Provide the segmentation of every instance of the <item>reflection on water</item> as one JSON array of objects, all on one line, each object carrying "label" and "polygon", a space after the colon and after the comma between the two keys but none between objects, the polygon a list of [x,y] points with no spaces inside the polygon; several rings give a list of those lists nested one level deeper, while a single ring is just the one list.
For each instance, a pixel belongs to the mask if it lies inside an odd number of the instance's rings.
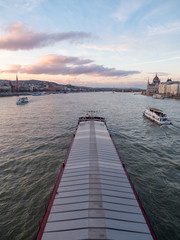
[{"label": "reflection on water", "polygon": [[[180,164],[179,160],[180,150],[180,114],[179,101],[170,99],[159,100],[140,95],[136,95],[129,93],[79,93],[77,94],[70,94],[50,95],[34,97],[30,95],[28,104],[24,105],[16,105],[17,97],[4,98],[0,98],[0,177],[1,181],[0,188],[0,210],[1,222],[0,235],[2,240],[23,239],[34,239],[37,233],[38,227],[43,215],[62,163],[65,157],[75,129],[79,117],[85,115],[87,111],[92,110],[98,111],[100,116],[105,117],[109,129],[117,146],[119,152],[133,182],[144,207],[154,228],[160,240],[169,240],[180,239],[180,214],[178,210],[180,207]],[[172,121],[174,125],[160,127],[142,116],[142,113],[146,107],[156,107],[164,110]]]}]

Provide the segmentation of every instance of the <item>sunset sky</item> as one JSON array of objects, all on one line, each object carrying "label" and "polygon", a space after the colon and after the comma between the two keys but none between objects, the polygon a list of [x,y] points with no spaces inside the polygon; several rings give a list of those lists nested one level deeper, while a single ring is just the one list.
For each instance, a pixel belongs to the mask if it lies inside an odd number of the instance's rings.
[{"label": "sunset sky", "polygon": [[156,73],[162,81],[166,81],[168,77],[180,82],[180,0],[5,0],[0,0],[0,79],[15,80],[17,73],[20,80],[25,80],[34,79],[52,81],[59,83],[66,84],[100,87],[146,87],[148,77],[151,82]]}]

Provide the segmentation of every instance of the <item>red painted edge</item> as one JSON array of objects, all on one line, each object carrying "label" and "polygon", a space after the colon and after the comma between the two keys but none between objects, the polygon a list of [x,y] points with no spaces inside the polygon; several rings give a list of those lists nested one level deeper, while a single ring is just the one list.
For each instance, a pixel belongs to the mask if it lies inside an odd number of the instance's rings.
[{"label": "red painted edge", "polygon": [[[124,164],[119,153],[114,141],[112,138],[111,134],[109,133],[110,136],[114,146],[119,157],[121,163],[123,167],[127,177],[134,193],[139,205],[143,215],[149,228],[149,229],[154,240],[157,240],[157,238],[153,229],[149,221],[145,211],[139,198],[136,191],[130,178],[128,174]],[[107,129],[108,131],[108,128]]]},{"label": "red painted edge", "polygon": [[66,156],[65,160],[62,165],[61,168],[60,173],[58,177],[52,193],[49,203],[42,221],[39,229],[38,232],[36,239],[37,240],[41,240],[43,234],[47,221],[48,217],[50,213],[51,208],[53,204],[56,193],[62,177],[64,170],[69,154],[72,147],[73,142],[75,137],[78,126],[77,126],[72,138],[71,143]]}]

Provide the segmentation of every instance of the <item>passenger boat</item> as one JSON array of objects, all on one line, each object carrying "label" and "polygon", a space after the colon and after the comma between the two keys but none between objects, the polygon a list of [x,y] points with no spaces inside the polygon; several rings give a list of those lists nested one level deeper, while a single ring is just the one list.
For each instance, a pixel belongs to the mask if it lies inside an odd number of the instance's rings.
[{"label": "passenger boat", "polygon": [[112,239],[117,240],[121,239],[136,240],[157,240],[143,208],[118,152],[109,132],[103,117],[94,117],[92,115],[80,118],[68,152],[58,177],[42,222],[37,235],[36,240],[58,240],[103,239]]},{"label": "passenger boat", "polygon": [[153,121],[160,125],[168,125],[173,123],[168,119],[166,114],[164,114],[161,110],[154,108],[150,108],[146,109],[143,113],[144,117],[145,116],[152,121]]},{"label": "passenger boat", "polygon": [[26,97],[22,97],[21,99],[20,97],[16,103],[18,105],[24,104],[28,103],[28,98]]}]

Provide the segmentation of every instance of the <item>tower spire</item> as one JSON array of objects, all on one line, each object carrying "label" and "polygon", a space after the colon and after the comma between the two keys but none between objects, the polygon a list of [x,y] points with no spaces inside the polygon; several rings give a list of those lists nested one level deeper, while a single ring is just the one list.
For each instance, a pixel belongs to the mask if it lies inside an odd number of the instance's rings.
[{"label": "tower spire", "polygon": [[19,92],[19,88],[18,75],[16,73],[16,81],[15,88],[16,92]]},{"label": "tower spire", "polygon": [[149,84],[149,78],[148,76],[147,87]]}]

